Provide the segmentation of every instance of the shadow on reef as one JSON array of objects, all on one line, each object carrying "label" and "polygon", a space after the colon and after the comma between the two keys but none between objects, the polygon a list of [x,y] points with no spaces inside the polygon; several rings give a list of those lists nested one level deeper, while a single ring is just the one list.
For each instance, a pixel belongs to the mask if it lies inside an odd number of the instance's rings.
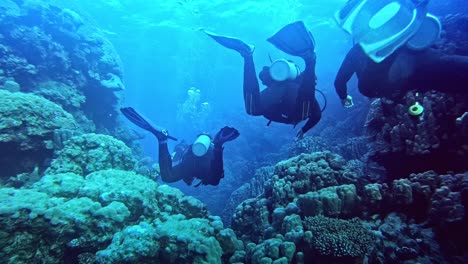
[{"label": "shadow on reef", "polygon": [[[23,151],[19,150],[15,144],[11,143],[0,143],[0,168],[2,168],[0,171],[0,183],[5,184],[4,179],[8,179],[8,177],[14,175],[19,175],[16,178],[23,173],[26,172],[32,173],[37,170],[36,174],[42,173],[49,164],[47,164],[47,159],[53,155],[53,151],[40,149],[40,150],[27,151]],[[14,187],[21,187],[22,184],[20,184]]]}]

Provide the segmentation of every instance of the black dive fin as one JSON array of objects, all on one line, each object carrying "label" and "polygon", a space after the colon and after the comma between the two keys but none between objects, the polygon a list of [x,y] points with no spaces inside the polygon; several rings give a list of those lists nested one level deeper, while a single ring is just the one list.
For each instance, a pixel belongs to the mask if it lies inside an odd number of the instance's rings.
[{"label": "black dive fin", "polygon": [[303,21],[298,21],[293,23],[286,25],[275,34],[271,37],[266,39],[276,47],[282,51],[290,55],[297,56],[302,56],[306,54],[314,51],[315,47],[315,43],[314,39],[312,35],[306,28]]},{"label": "black dive fin", "polygon": [[162,129],[158,129],[151,125],[148,121],[132,108],[130,107],[125,107],[127,108],[122,108],[120,109],[123,115],[130,121],[141,128],[152,133],[159,138],[160,136],[162,137],[166,136],[169,139],[177,141],[177,138],[167,135],[162,132]]},{"label": "black dive fin", "polygon": [[237,129],[231,127],[225,126],[215,135],[214,143],[217,144],[222,144],[226,142],[231,141],[237,138],[240,134]]},{"label": "black dive fin", "polygon": [[205,33],[217,42],[226,48],[234,50],[238,52],[243,56],[247,55],[252,54],[254,50],[254,46],[246,43],[241,40],[236,38],[218,35],[211,32],[205,31],[204,30]]}]

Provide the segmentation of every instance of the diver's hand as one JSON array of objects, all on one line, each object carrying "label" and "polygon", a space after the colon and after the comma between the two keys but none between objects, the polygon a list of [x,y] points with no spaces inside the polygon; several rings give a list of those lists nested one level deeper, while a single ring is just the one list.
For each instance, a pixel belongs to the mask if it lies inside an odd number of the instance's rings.
[{"label": "diver's hand", "polygon": [[342,100],[342,103],[345,108],[350,108],[354,106],[354,104],[351,96],[349,95],[348,94],[346,98]]},{"label": "diver's hand", "polygon": [[302,140],[304,136],[304,133],[302,129],[300,129],[297,134],[296,137],[296,141]]}]

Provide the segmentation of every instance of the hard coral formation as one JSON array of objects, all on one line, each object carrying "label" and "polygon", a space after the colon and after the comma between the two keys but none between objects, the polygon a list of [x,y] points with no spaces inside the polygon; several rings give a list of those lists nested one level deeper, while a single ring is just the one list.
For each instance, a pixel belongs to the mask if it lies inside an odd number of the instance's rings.
[{"label": "hard coral formation", "polygon": [[132,155],[132,151],[122,142],[108,135],[96,134],[91,133],[73,137],[64,143],[64,148],[58,151],[57,156],[52,162],[50,167],[47,173],[61,173],[70,172],[82,175],[86,175],[92,172],[107,169],[113,169],[132,170],[136,162]]},{"label": "hard coral formation", "polygon": [[12,176],[21,173],[30,173],[34,171],[36,167],[42,166],[45,160],[52,155],[54,132],[58,129],[77,129],[77,125],[73,117],[58,105],[46,99],[31,94],[19,93],[21,92],[13,93],[0,89],[0,97],[3,101],[0,105],[0,165],[3,169],[0,173],[1,177]]},{"label": "hard coral formation", "polygon": [[80,109],[81,105],[85,102],[86,99],[81,91],[73,87],[66,84],[54,81],[48,81],[39,84],[33,92],[34,94],[45,98],[62,106],[62,108],[71,113],[75,112]]},{"label": "hard coral formation", "polygon": [[[13,81],[19,84],[21,91],[26,92],[39,92],[60,104],[64,103],[63,98],[71,94],[80,95],[86,97],[86,102],[77,96],[64,107],[68,110],[69,106],[76,107],[83,103],[82,109],[88,118],[93,120],[97,128],[111,132],[115,130],[117,114],[116,106],[120,98],[115,92],[122,90],[124,86],[121,80],[123,75],[122,62],[110,43],[93,28],[88,25],[76,12],[68,9],[61,9],[57,7],[43,2],[33,1],[14,1],[4,0],[0,4],[2,10],[0,34],[0,67],[4,72],[3,80]],[[57,93],[52,95],[50,90],[46,92],[41,87],[41,83],[56,82],[66,86],[68,91],[56,87]]]},{"label": "hard coral formation", "polygon": [[219,217],[210,217],[200,202],[189,197],[184,197],[181,192],[167,186],[160,186],[151,180],[132,172],[117,170],[96,171],[86,177],[70,173],[45,176],[30,189],[1,188],[0,222],[2,227],[0,239],[0,262],[13,261],[20,263],[28,261],[34,256],[49,263],[76,262],[80,259],[87,259],[101,263],[129,262],[150,263],[172,263],[176,261],[183,263],[219,263],[244,249],[232,230],[224,228]]},{"label": "hard coral formation", "polygon": [[[270,253],[262,248],[270,248],[273,241],[294,243],[293,261],[300,263],[325,263],[329,261],[353,261],[360,260],[364,257],[375,263],[399,262],[406,263],[417,260],[424,261],[440,261],[442,251],[450,260],[452,255],[459,255],[465,248],[466,238],[463,226],[466,222],[465,208],[468,204],[468,178],[466,174],[456,174],[440,175],[433,171],[412,175],[407,179],[402,178],[380,183],[371,183],[359,179],[353,164],[330,152],[302,154],[278,163],[271,178],[266,181],[263,194],[243,202],[237,207],[232,223],[232,228],[247,246],[245,258],[252,263],[274,262],[291,264],[280,255]],[[391,212],[398,212],[406,215],[404,223],[391,225],[396,229],[400,224],[403,229],[392,234],[385,233],[389,225],[381,221]],[[358,217],[367,221],[357,219],[349,220],[334,219],[326,216],[348,219]],[[431,253],[439,256],[428,257]],[[365,223],[365,229],[360,223]]]},{"label": "hard coral formation", "polygon": [[[431,91],[417,94],[410,92],[400,101],[394,101],[386,99],[377,99],[372,103],[366,124],[369,132],[372,136],[370,157],[384,166],[391,175],[408,175],[413,172],[421,172],[432,169],[440,172],[451,171],[465,171],[468,167],[465,161],[468,156],[468,144],[466,137],[462,135],[456,124],[456,118],[468,110],[466,107],[467,95],[452,95]],[[408,108],[416,102],[424,106],[424,113],[419,116],[413,116],[408,113]]]},{"label": "hard coral formation", "polygon": [[349,259],[362,257],[374,247],[376,240],[372,233],[362,225],[359,219],[345,220],[330,218],[319,215],[320,216],[307,217],[304,222],[305,229],[311,232],[311,239],[307,242],[311,247],[317,256],[330,256],[338,258],[351,258]]},{"label": "hard coral formation", "polygon": [[0,90],[0,96],[2,99],[2,103],[0,106],[0,143],[13,145],[19,150],[28,150],[40,148],[49,148],[54,130],[61,128],[75,129],[76,125],[72,116],[66,112],[58,105],[44,98],[29,94],[19,93],[14,93]]},{"label": "hard coral formation", "polygon": [[[5,117],[0,122],[0,141],[2,154],[0,164],[18,164],[0,172],[2,177],[14,177],[19,173],[29,173],[37,167],[42,171],[54,152],[62,142],[52,144],[50,137],[59,127],[61,131],[72,130],[79,132],[96,132],[110,134],[130,142],[129,137],[124,135],[127,130],[117,121],[119,116],[117,106],[121,96],[118,92],[124,89],[122,63],[110,42],[77,13],[69,9],[62,9],[42,1],[18,1],[2,0],[0,4],[0,87],[2,99],[9,100],[11,96],[6,96],[5,91],[31,93],[49,100],[45,101],[25,96],[19,93],[14,95],[16,102],[3,103],[2,113],[15,114],[5,108],[16,109],[18,118]],[[35,124],[28,124],[20,120],[25,118],[37,120]],[[63,109],[51,106],[50,102],[60,105]],[[61,122],[62,117],[67,120]],[[44,131],[38,131],[42,127]]]},{"label": "hard coral formation", "polygon": [[[342,183],[346,183],[351,182],[346,177],[346,162],[341,156],[328,152],[317,152],[310,154],[302,154],[298,156],[278,163],[275,167],[275,172],[272,178],[272,199],[275,206],[285,206],[300,195],[326,187],[338,185]],[[358,175],[347,175],[352,178],[356,178]]]}]

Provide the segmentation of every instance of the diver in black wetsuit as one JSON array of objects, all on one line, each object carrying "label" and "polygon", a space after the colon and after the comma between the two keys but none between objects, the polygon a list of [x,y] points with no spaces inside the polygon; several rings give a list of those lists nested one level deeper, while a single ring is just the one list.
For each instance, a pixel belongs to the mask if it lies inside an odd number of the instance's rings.
[{"label": "diver in black wetsuit", "polygon": [[408,91],[413,90],[424,92],[430,90],[435,90],[448,93],[468,93],[468,57],[455,55],[445,55],[441,51],[431,48],[417,51],[409,49],[404,46],[400,48],[387,58],[378,64],[367,56],[359,45],[355,45],[348,53],[343,61],[335,79],[335,88],[338,95],[346,108],[352,106],[352,99],[347,93],[347,83],[354,73],[357,77],[359,91],[364,95],[371,98],[382,97],[393,99],[404,96]]},{"label": "diver in black wetsuit", "polygon": [[214,139],[205,134],[200,134],[195,143],[190,145],[182,143],[176,146],[177,150],[173,160],[169,152],[167,143],[167,139],[178,140],[168,134],[167,130],[162,129],[158,129],[153,126],[133,109],[129,107],[120,109],[123,114],[132,122],[136,125],[154,134],[158,140],[159,146],[159,160],[160,172],[162,180],[169,183],[183,180],[186,184],[191,185],[195,178],[201,181],[194,186],[197,187],[201,184],[206,185],[218,185],[220,181],[224,176],[223,161],[223,144],[227,142],[235,139],[239,136],[239,132],[235,128],[227,127],[222,128],[215,136]]},{"label": "diver in black wetsuit", "polygon": [[[250,115],[257,116],[262,115],[269,120],[280,123],[297,125],[301,121],[308,119],[306,123],[300,130],[297,135],[298,139],[302,138],[304,134],[318,123],[321,118],[321,110],[315,96],[316,77],[315,70],[316,58],[314,48],[314,42],[311,34],[305,27],[301,20],[283,27],[277,34],[267,40],[277,47],[290,55],[302,57],[306,66],[303,72],[294,76],[294,78],[272,77],[272,72],[270,67],[264,67],[260,73],[259,77],[263,84],[267,86],[264,90],[260,91],[259,84],[252,55],[254,50],[253,46],[249,45],[238,39],[229,37],[221,36],[208,32],[206,34],[225,47],[239,52],[244,59],[244,74],[243,89],[245,106],[246,112]],[[298,68],[289,60],[287,65],[285,60],[282,60],[283,67],[291,66],[293,71],[299,72]]]}]

